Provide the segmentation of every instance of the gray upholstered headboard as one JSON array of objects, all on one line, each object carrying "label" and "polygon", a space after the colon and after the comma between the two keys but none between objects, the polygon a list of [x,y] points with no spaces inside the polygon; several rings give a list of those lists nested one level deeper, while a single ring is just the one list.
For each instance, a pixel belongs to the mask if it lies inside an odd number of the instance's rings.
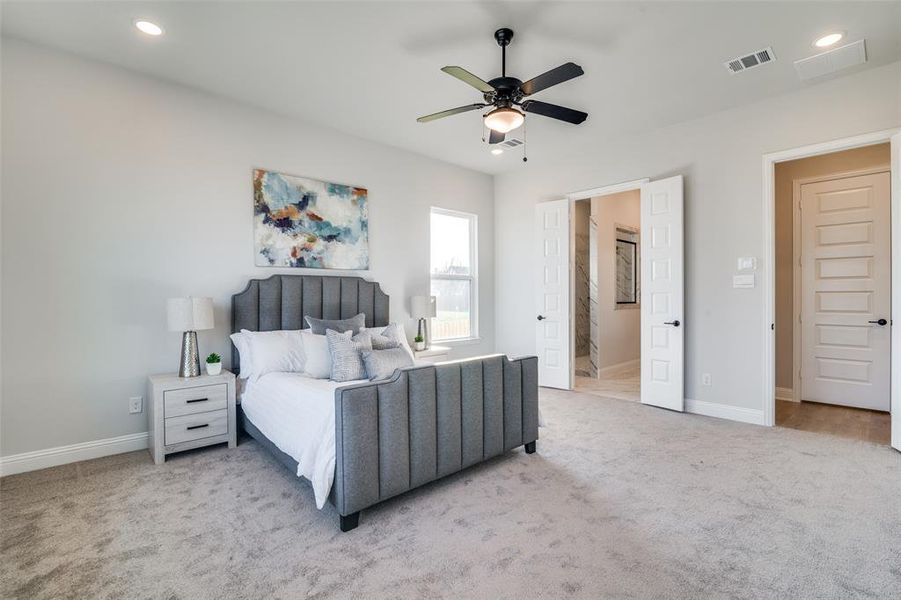
[{"label": "gray upholstered headboard", "polygon": [[[378,283],[366,281],[358,277],[290,275],[273,275],[266,279],[251,279],[243,291],[232,296],[232,333],[246,329],[254,331],[293,330],[306,328],[305,316],[328,319],[339,319],[351,317],[361,312],[366,314],[366,327],[377,327],[389,324],[389,298],[381,289]],[[237,373],[240,367],[237,349],[232,347],[232,370]]]}]

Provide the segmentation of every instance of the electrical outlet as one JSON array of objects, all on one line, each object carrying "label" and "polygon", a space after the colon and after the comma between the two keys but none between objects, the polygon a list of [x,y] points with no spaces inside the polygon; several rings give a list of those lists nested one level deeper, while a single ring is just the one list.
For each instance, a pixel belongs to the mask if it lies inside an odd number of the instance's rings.
[{"label": "electrical outlet", "polygon": [[712,377],[710,373],[703,373],[702,376],[701,381],[702,385],[707,386],[711,386],[712,384]]},{"label": "electrical outlet", "polygon": [[129,398],[129,414],[135,414],[143,412],[143,398],[140,396]]}]

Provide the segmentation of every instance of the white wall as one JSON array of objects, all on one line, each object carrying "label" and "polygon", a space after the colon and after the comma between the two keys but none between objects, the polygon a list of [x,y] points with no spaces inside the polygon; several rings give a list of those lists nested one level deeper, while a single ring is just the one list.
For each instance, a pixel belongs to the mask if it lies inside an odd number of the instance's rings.
[{"label": "white wall", "polygon": [[[652,132],[614,139],[600,138],[591,153],[550,164],[528,163],[525,168],[495,177],[497,347],[505,352],[531,353],[535,352],[534,307],[521,298],[533,298],[533,207],[536,202],[559,198],[567,193],[645,177],[656,179],[678,174],[685,175],[686,345],[686,394],[688,398],[762,411],[762,355],[766,331],[763,323],[764,301],[762,289],[732,289],[731,280],[739,256],[763,257],[762,157],[764,153],[901,125],[901,62],[808,87],[801,91]],[[700,375],[711,372],[713,386],[700,386]]]},{"label": "white wall", "polygon": [[181,336],[166,331],[164,299],[171,296],[210,295],[216,302],[216,330],[199,333],[201,351],[230,356],[228,341],[230,295],[241,290],[249,278],[303,271],[256,268],[253,263],[251,170],[254,166],[369,188],[371,271],[360,275],[380,282],[391,298],[391,319],[403,320],[411,334],[415,323],[408,319],[408,296],[428,292],[429,205],[436,205],[479,214],[481,343],[459,347],[458,356],[494,351],[493,190],[492,177],[241,105],[223,99],[19,41],[2,40],[2,422],[0,452],[2,456],[146,431],[146,414],[128,415],[127,397],[144,394],[145,375],[176,369]]},{"label": "white wall", "polygon": [[598,290],[598,365],[600,369],[639,359],[640,355],[640,311],[638,305],[620,306],[616,305],[616,252],[617,226],[627,226],[640,231],[640,190],[631,190],[591,199],[591,214],[597,224]]}]

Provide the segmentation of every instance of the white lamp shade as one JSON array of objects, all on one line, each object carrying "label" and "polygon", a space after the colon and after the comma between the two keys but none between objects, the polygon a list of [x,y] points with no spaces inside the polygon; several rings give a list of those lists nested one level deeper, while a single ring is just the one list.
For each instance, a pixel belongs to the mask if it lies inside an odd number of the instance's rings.
[{"label": "white lamp shade", "polygon": [[167,314],[168,330],[173,331],[194,331],[211,329],[214,327],[212,298],[206,297],[186,297],[184,298],[171,298],[167,300]]},{"label": "white lamp shade", "polygon": [[416,319],[435,317],[437,313],[436,310],[436,298],[433,296],[413,296],[411,299],[411,309],[412,317]]},{"label": "white lamp shade", "polygon": [[484,118],[484,123],[488,128],[501,133],[507,133],[521,126],[524,121],[524,114],[515,109],[502,107],[491,111]]}]

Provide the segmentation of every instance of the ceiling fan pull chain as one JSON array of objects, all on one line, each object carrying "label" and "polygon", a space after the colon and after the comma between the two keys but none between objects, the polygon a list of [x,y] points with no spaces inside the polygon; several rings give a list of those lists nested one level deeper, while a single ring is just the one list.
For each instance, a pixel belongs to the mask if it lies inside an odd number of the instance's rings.
[{"label": "ceiling fan pull chain", "polygon": [[525,120],[522,125],[523,131],[523,146],[522,144],[523,152],[523,162],[527,162],[528,158],[527,157],[527,128]]}]

